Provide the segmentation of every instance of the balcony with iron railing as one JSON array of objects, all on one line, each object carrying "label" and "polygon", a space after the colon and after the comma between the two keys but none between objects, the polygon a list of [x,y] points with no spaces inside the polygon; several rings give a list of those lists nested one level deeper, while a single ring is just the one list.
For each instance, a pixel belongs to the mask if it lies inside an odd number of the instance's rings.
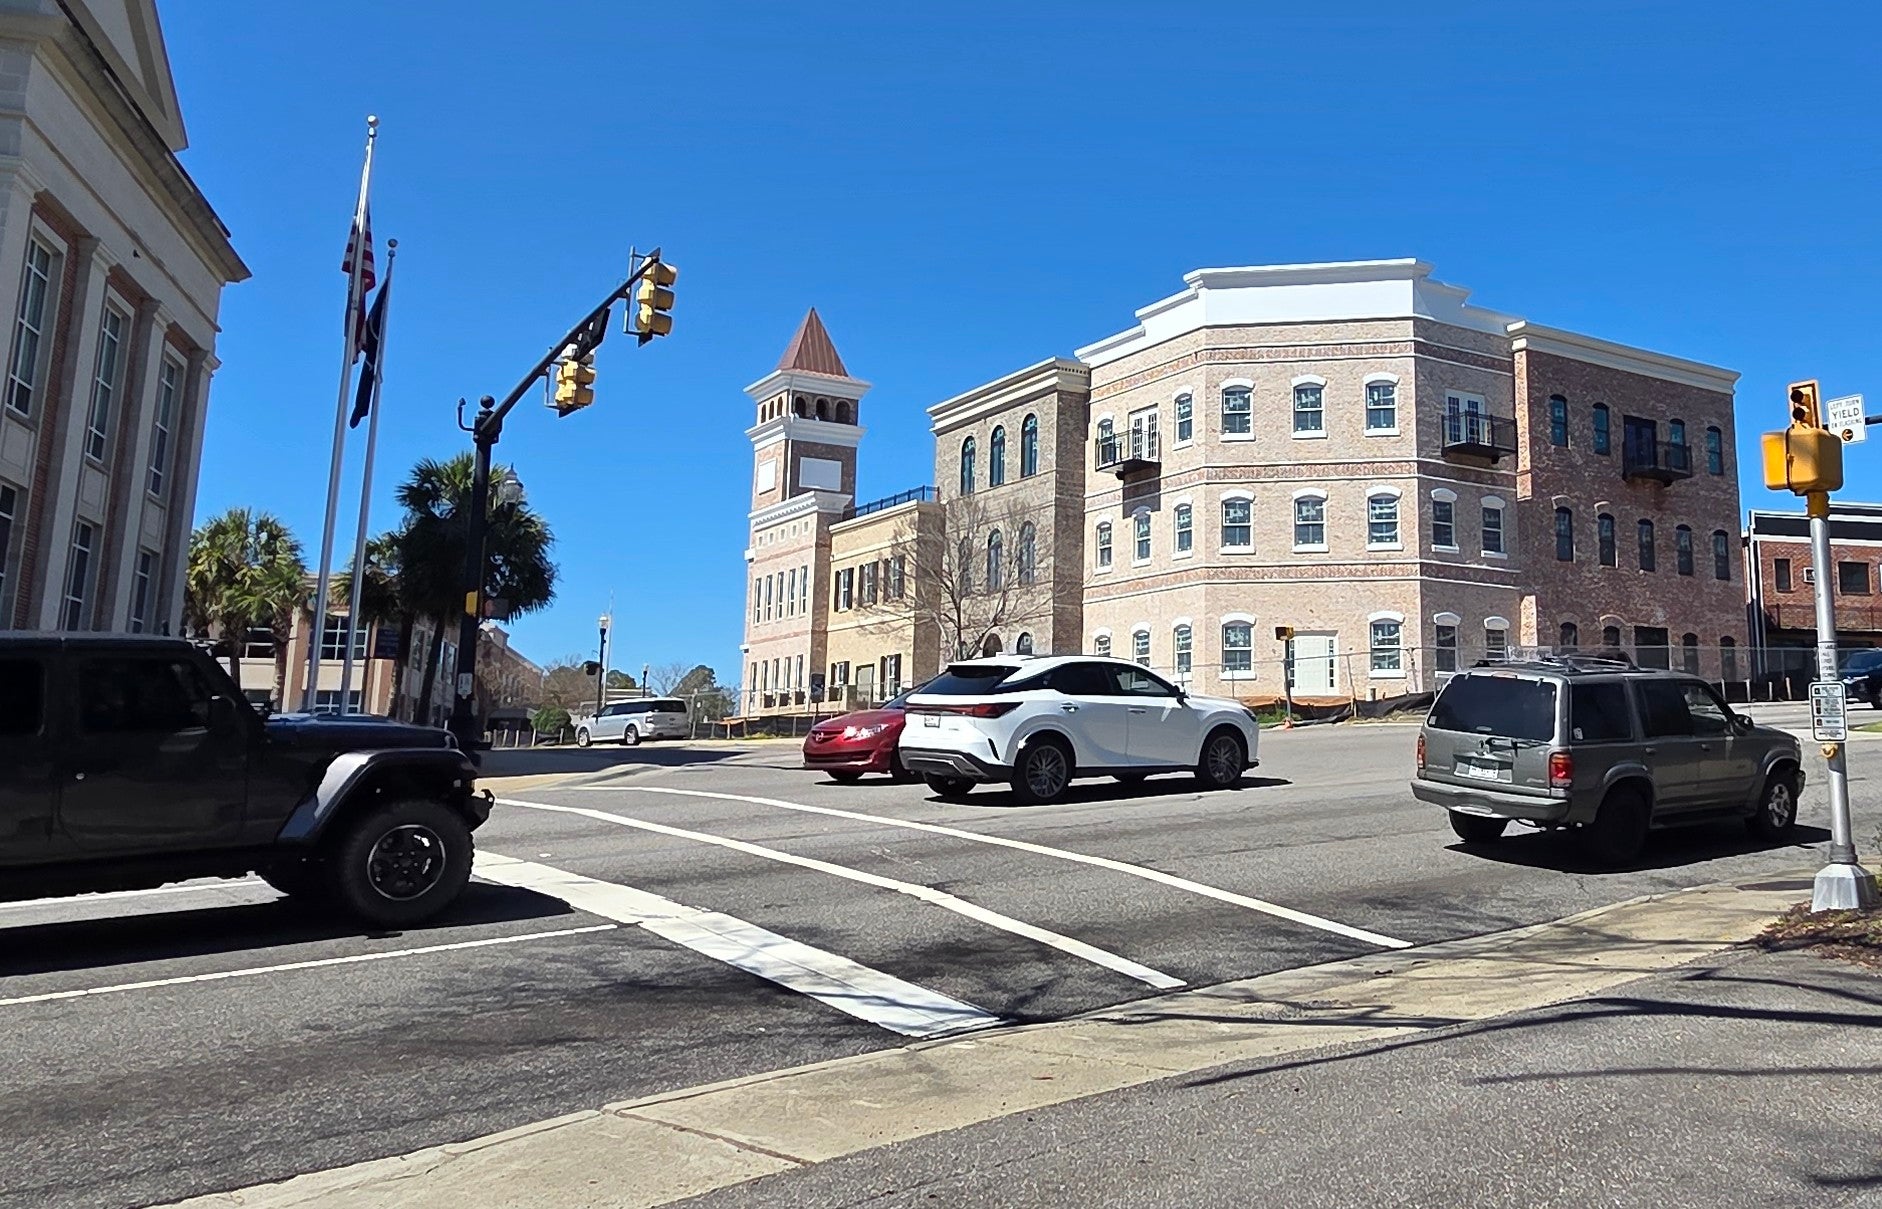
[{"label": "balcony with iron railing", "polygon": [[1445,414],[1442,429],[1441,452],[1443,456],[1495,462],[1516,452],[1515,419],[1468,411],[1452,411]]},{"label": "balcony with iron railing", "polygon": [[1100,434],[1095,441],[1095,463],[1097,471],[1113,473],[1120,479],[1141,471],[1156,472],[1160,467],[1160,442],[1158,430],[1151,428],[1134,428],[1124,433]]},{"label": "balcony with iron railing", "polygon": [[1683,443],[1647,440],[1630,440],[1623,443],[1622,458],[1622,478],[1629,480],[1655,481],[1664,484],[1693,477],[1692,456],[1690,447]]}]

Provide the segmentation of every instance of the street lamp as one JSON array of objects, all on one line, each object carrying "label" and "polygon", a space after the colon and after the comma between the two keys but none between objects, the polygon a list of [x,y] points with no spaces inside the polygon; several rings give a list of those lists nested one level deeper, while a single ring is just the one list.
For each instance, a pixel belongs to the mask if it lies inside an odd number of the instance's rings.
[{"label": "street lamp", "polygon": [[599,646],[598,653],[596,714],[598,715],[605,704],[605,679],[607,671],[607,651],[611,625],[611,615],[604,612],[599,618]]},{"label": "street lamp", "polygon": [[498,488],[498,502],[502,505],[513,507],[520,504],[524,497],[524,489],[519,477],[512,472],[507,474]]}]

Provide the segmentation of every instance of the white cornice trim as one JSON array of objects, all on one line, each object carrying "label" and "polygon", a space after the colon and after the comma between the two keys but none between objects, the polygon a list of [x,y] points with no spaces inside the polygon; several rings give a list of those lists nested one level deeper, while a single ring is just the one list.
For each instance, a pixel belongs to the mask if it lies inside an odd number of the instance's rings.
[{"label": "white cornice trim", "polygon": [[817,373],[800,370],[776,370],[745,388],[745,393],[755,401],[761,401],[782,393],[809,393],[858,401],[871,387],[871,383],[857,378]]},{"label": "white cornice trim", "polygon": [[1730,394],[1740,376],[1736,371],[1519,320],[1507,326],[1513,352],[1529,350],[1604,366],[1622,371]]},{"label": "white cornice trim", "polygon": [[755,529],[767,527],[811,514],[839,514],[850,508],[852,496],[844,492],[811,491],[753,511],[748,514],[751,526]]},{"label": "white cornice trim", "polygon": [[1055,357],[1036,363],[926,408],[932,432],[939,436],[945,431],[963,426],[984,417],[1054,393],[1089,394],[1090,376],[1088,367],[1077,361]]},{"label": "white cornice trim", "polygon": [[859,425],[839,423],[788,415],[764,422],[745,431],[756,450],[789,440],[848,448],[857,448],[867,430]]}]

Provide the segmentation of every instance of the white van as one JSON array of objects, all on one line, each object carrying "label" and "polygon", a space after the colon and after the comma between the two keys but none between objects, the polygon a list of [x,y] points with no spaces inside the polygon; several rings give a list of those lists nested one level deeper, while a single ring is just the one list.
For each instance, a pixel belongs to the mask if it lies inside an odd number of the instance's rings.
[{"label": "white van", "polygon": [[644,698],[608,704],[593,717],[577,722],[576,743],[585,748],[592,742],[615,740],[632,747],[643,740],[685,738],[690,736],[690,720],[686,703],[678,698]]}]

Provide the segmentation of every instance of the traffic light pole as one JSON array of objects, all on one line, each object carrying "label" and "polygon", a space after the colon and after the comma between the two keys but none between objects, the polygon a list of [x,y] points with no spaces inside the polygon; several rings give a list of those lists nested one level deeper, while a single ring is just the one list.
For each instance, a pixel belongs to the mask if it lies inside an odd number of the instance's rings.
[{"label": "traffic light pole", "polygon": [[[482,397],[473,423],[463,425],[461,401],[459,425],[472,435],[474,450],[473,480],[466,526],[466,554],[462,581],[465,594],[460,618],[454,682],[454,702],[449,728],[464,751],[479,751],[483,744],[474,709],[474,678],[484,593],[487,586],[487,541],[489,489],[494,448],[500,439],[505,418],[527,392],[572,345],[580,356],[588,354],[604,340],[613,304],[626,298],[641,278],[660,262],[657,248],[639,262],[624,281],[549,350],[500,403],[488,395]],[[605,667],[598,676],[605,680]]]},{"label": "traffic light pole", "polygon": [[[1846,742],[1828,742],[1821,747],[1826,758],[1831,820],[1831,841],[1828,862],[1816,875],[1813,886],[1812,911],[1872,908],[1879,903],[1875,877],[1858,863],[1854,842],[1848,788]],[[1815,584],[1814,595],[1817,635],[1816,647],[1818,682],[1840,686],[1831,577],[1832,566],[1828,524],[1829,500],[1828,492],[1813,492],[1806,496]]]}]

